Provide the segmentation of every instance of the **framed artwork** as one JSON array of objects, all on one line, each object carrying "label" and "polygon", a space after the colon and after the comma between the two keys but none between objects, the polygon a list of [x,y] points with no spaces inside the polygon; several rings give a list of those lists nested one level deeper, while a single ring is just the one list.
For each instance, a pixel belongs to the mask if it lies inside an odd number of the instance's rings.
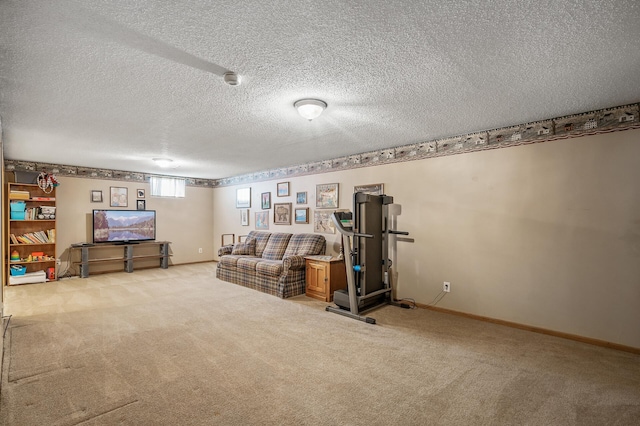
[{"label": "framed artwork", "polygon": [[236,198],[236,208],[251,208],[251,187],[247,188],[243,188],[237,189]]},{"label": "framed artwork", "polygon": [[313,221],[314,228],[314,232],[331,234],[335,234],[335,226],[332,221],[331,218],[333,211],[320,211],[316,210],[314,213],[314,223]]},{"label": "framed artwork", "polygon": [[338,183],[334,183],[330,184],[322,184],[316,185],[316,208],[327,209],[335,209],[339,207],[338,202],[339,202]]},{"label": "framed artwork", "polygon": [[292,203],[274,203],[274,225],[290,225],[291,223]]},{"label": "framed artwork", "polygon": [[264,211],[266,212],[256,212],[255,215],[255,220],[254,225],[256,230],[268,230],[269,228],[269,212]]},{"label": "framed artwork", "polygon": [[137,200],[137,210],[145,210],[146,208],[146,204],[145,200]]},{"label": "framed artwork", "polygon": [[289,182],[279,182],[281,183],[277,183],[277,195],[278,197],[282,197],[289,196]]},{"label": "framed artwork", "polygon": [[249,209],[242,209],[241,212],[241,226],[248,226],[249,224]]},{"label": "framed artwork", "polygon": [[137,198],[145,198],[145,190],[143,189],[137,189]]},{"label": "framed artwork", "polygon": [[101,190],[92,190],[91,193],[91,202],[94,202],[99,203],[103,202],[103,195]]},{"label": "framed artwork", "polygon": [[295,222],[297,224],[305,224],[309,223],[309,208],[295,208],[294,212]]},{"label": "framed artwork", "polygon": [[380,183],[378,184],[358,185],[354,186],[354,193],[356,192],[360,192],[369,194],[374,195],[383,195],[384,193],[384,184]]},{"label": "framed artwork", "polygon": [[110,207],[128,207],[128,189],[125,187],[110,187]]},{"label": "framed artwork", "polygon": [[296,203],[299,204],[307,204],[307,192],[297,192],[296,195]]},{"label": "framed artwork", "polygon": [[269,192],[265,192],[261,194],[261,208],[264,209],[270,209],[271,207],[271,193]]}]

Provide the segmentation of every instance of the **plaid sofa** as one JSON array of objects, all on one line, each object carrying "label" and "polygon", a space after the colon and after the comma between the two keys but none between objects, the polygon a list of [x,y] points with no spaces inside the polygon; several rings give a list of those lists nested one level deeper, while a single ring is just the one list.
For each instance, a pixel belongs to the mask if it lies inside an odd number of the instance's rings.
[{"label": "plaid sofa", "polygon": [[261,231],[251,231],[244,242],[221,247],[218,252],[220,258],[216,270],[216,278],[241,285],[283,298],[304,294],[305,290],[305,261],[304,256],[324,254],[326,249],[326,240],[322,235],[310,234],[273,233]]}]

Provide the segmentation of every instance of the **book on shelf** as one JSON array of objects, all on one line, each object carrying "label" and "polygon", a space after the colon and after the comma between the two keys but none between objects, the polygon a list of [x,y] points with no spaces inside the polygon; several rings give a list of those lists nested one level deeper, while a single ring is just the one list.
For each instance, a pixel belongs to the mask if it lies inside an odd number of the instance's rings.
[{"label": "book on shelf", "polygon": [[31,200],[36,201],[55,201],[55,197],[48,197],[34,196],[36,197],[31,197]]},{"label": "book on shelf", "polygon": [[29,191],[11,190],[9,196],[10,199],[15,199],[26,200],[30,199],[30,195]]},{"label": "book on shelf", "polygon": [[44,231],[37,231],[23,234],[17,236],[13,234],[10,234],[10,238],[14,244],[40,244],[55,243],[55,229],[51,229]]}]

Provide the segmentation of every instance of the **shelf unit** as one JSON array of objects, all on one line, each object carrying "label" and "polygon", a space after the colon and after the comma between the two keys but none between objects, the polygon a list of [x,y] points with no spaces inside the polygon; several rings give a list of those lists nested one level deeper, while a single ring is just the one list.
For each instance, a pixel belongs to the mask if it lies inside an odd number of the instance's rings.
[{"label": "shelf unit", "polygon": [[[4,264],[8,265],[6,269],[5,284],[9,285],[10,265],[25,265],[27,273],[43,270],[46,275],[48,268],[56,268],[56,245],[54,236],[51,242],[43,243],[17,243],[11,241],[11,234],[18,236],[39,231],[56,230],[56,219],[19,220],[11,219],[10,206],[10,201],[24,201],[27,208],[46,206],[55,207],[56,188],[54,187],[51,192],[45,193],[38,185],[21,183],[9,182],[6,187],[5,198],[5,208],[7,224],[4,239],[6,260]],[[43,252],[50,260],[27,261],[28,256],[34,252]],[[12,197],[12,191],[24,191],[29,192],[29,199]],[[11,261],[10,257],[13,251],[17,251],[21,259],[20,261]],[[51,198],[49,200],[36,198]]]}]

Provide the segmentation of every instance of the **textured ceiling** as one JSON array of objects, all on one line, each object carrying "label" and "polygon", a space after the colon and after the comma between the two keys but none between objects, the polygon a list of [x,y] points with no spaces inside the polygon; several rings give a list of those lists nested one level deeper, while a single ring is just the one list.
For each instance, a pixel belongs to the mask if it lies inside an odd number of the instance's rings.
[{"label": "textured ceiling", "polygon": [[[213,179],[336,157],[632,103],[640,101],[640,4],[637,0],[553,1],[498,0],[358,1],[147,1],[139,0],[63,1],[1,0],[0,5],[0,105],[6,158],[12,159]],[[292,106],[296,100],[308,97],[323,99],[330,107],[312,123],[301,118]],[[230,69],[241,75],[242,85],[226,86],[221,75]],[[161,169],[150,160],[155,157],[172,157],[176,169]]]}]

